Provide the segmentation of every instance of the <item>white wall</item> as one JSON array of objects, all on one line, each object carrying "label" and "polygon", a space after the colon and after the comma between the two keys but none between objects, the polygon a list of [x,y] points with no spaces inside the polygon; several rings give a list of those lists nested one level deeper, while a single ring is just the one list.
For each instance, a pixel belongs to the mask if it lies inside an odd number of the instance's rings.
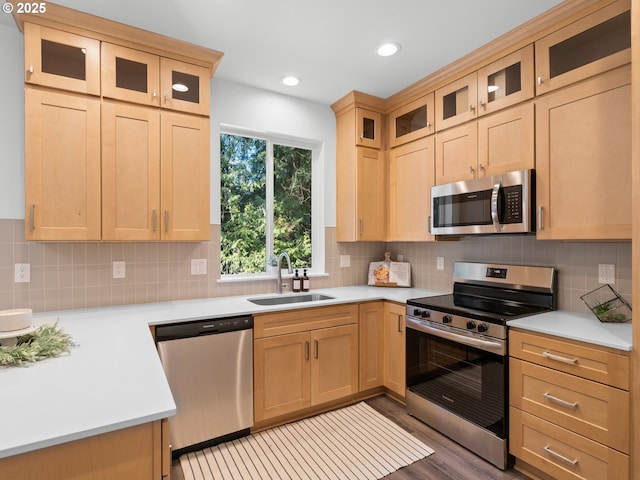
[{"label": "white wall", "polygon": [[[2,94],[0,105],[0,219],[24,219],[24,134],[23,41],[22,35],[12,21],[4,21],[0,25],[0,90]],[[6,17],[11,17],[4,14],[0,14]]]},{"label": "white wall", "polygon": [[[321,153],[325,167],[324,190],[325,210],[325,226],[335,226],[335,118],[329,106],[303,100],[221,80],[214,76],[211,88],[211,223],[220,223],[219,193],[219,127],[221,123],[252,129],[313,140],[322,143]],[[0,219],[24,219],[24,111],[23,66],[23,36],[14,24],[3,20],[0,24],[0,64],[2,72],[0,76],[0,89],[3,93],[0,108]]]}]

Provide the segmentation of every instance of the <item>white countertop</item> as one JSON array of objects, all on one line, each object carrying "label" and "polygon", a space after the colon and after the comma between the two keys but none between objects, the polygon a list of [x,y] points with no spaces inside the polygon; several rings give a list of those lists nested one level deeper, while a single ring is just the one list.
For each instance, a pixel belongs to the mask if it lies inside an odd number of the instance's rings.
[{"label": "white countertop", "polygon": [[[183,321],[366,301],[386,300],[404,303],[407,299],[443,294],[439,292],[413,288],[381,288],[362,286],[353,286],[313,290],[336,298],[332,300],[270,306],[257,306],[246,299],[255,297],[274,296],[269,294],[205,299],[34,314],[34,324],[58,322],[77,344],[68,355],[39,362],[23,367],[0,368],[0,459],[9,456],[173,416],[176,408],[148,326]],[[508,322],[511,326],[588,342],[627,351],[631,349],[631,324],[601,324],[593,315],[559,311]]]},{"label": "white countertop", "polygon": [[543,333],[625,351],[632,351],[632,322],[620,323],[602,323],[592,313],[579,313],[560,310],[509,321],[506,325],[540,333]]},{"label": "white countertop", "polygon": [[153,341],[148,325],[247,314],[383,299],[405,303],[407,299],[443,293],[411,288],[383,288],[356,286],[313,290],[337,298],[330,300],[272,306],[257,306],[246,299],[270,294],[204,299],[34,314],[33,324],[59,323],[77,345],[68,355],[39,362],[23,367],[0,368],[0,459],[9,456],[173,416],[176,407]]}]

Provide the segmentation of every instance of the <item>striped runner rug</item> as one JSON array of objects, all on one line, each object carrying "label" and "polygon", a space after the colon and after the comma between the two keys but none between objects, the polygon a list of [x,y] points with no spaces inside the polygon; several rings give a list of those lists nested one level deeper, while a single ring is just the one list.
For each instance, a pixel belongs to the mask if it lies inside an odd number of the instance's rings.
[{"label": "striped runner rug", "polygon": [[431,449],[362,401],[358,404],[278,427],[202,450],[182,455],[179,460],[186,480],[232,480],[283,479],[334,480],[379,479],[435,452]]}]

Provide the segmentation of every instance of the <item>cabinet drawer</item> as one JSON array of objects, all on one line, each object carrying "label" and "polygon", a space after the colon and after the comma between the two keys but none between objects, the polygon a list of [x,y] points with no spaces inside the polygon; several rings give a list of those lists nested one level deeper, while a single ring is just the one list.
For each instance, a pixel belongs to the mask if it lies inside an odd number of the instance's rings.
[{"label": "cabinet drawer", "polygon": [[534,416],[515,408],[510,407],[510,453],[559,480],[574,479],[604,480],[608,479],[629,480],[629,457],[624,454]]},{"label": "cabinet drawer", "polygon": [[509,348],[510,356],[522,359],[581,377],[629,391],[629,361],[629,356],[618,354],[604,348],[592,347],[582,343],[562,339],[548,335],[527,333],[513,329],[509,332]]},{"label": "cabinet drawer", "polygon": [[623,452],[629,454],[629,393],[624,391],[516,359],[510,358],[510,405],[547,420]]},{"label": "cabinet drawer", "polygon": [[341,305],[286,311],[255,316],[254,323],[254,338],[258,338],[269,337],[312,330],[356,323],[358,322],[358,304]]}]

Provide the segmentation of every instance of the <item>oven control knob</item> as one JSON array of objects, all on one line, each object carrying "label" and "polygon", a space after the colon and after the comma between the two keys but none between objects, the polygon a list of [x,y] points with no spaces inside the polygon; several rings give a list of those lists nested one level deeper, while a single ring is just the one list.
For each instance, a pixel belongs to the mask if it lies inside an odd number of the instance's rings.
[{"label": "oven control knob", "polygon": [[482,323],[477,326],[477,331],[483,333],[481,332],[485,332],[490,328],[484,323]]},{"label": "oven control knob", "polygon": [[430,318],[431,316],[431,312],[429,310],[425,310],[421,312],[421,313],[422,318]]},{"label": "oven control knob", "polygon": [[413,313],[415,317],[421,316],[423,313],[424,312],[418,309],[415,309]]},{"label": "oven control knob", "polygon": [[476,323],[473,321],[468,321],[466,325],[466,328],[469,330],[476,328]]},{"label": "oven control knob", "polygon": [[453,320],[452,316],[450,315],[444,315],[442,319],[442,323],[447,324],[447,323],[451,323]]}]

